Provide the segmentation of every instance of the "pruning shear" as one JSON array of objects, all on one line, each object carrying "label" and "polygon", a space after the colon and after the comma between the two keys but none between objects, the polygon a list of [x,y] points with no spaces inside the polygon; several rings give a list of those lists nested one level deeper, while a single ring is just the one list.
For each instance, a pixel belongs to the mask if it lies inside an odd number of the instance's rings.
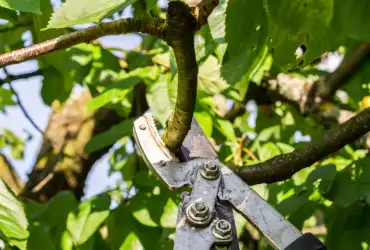
[{"label": "pruning shear", "polygon": [[303,234],[225,165],[220,162],[215,151],[194,118],[190,130],[181,146],[179,155],[173,154],[165,145],[160,137],[153,119],[151,115],[146,114],[135,121],[133,130],[135,139],[139,152],[147,165],[171,189],[179,189],[190,185],[193,191],[181,193],[181,203],[179,207],[174,245],[174,250],[186,250],[195,249],[206,250],[221,246],[231,250],[239,250],[239,246],[234,219],[233,210],[240,214],[265,236],[274,249],[289,250],[322,250],[326,249],[322,242],[310,233]]}]

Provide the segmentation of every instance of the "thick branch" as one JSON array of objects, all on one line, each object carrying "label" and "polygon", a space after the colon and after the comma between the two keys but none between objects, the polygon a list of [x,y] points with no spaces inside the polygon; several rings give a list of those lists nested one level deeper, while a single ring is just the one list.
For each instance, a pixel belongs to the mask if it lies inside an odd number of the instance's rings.
[{"label": "thick branch", "polygon": [[276,156],[269,160],[255,165],[243,167],[238,171],[241,178],[251,185],[262,183],[270,183],[284,180],[290,178],[295,173],[302,169],[310,166],[317,161],[337,151],[345,145],[354,141],[370,131],[370,108],[363,111],[346,122],[337,127],[330,130],[319,140],[308,143],[302,148],[297,149],[290,153]]},{"label": "thick branch", "polygon": [[87,43],[103,36],[112,35],[116,35],[133,32],[140,32],[154,35],[160,38],[164,38],[165,26],[165,20],[159,19],[154,19],[150,20],[139,18],[130,18],[126,19],[122,19],[117,21],[102,23],[86,29],[73,32],[26,48],[24,48],[0,55],[0,68],[11,64],[18,63],[46,54],[53,52],[53,51],[65,49],[81,43]]},{"label": "thick branch", "polygon": [[174,113],[168,120],[165,133],[163,134],[162,138],[167,147],[172,150],[175,150],[179,148],[190,129],[193,113],[195,108],[197,88],[197,82],[198,68],[195,55],[194,44],[194,34],[196,30],[196,21],[191,12],[191,10],[185,3],[177,1],[169,3],[167,18],[168,25],[166,35],[167,36],[166,41],[173,49],[175,54],[178,73],[178,87],[177,98]]}]

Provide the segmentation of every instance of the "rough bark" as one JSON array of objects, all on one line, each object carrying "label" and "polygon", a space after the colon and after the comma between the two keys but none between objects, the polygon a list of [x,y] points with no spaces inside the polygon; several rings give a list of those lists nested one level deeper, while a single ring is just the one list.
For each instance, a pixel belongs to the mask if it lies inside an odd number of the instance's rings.
[{"label": "rough bark", "polygon": [[[83,194],[83,190],[86,178],[94,163],[104,155],[111,146],[88,154],[84,150],[85,146],[93,136],[103,132],[122,121],[124,118],[119,116],[115,111],[106,108],[102,108],[92,114],[85,117],[85,106],[91,98],[89,92],[83,92],[71,96],[62,107],[54,107],[53,111],[50,116],[48,125],[44,133],[44,138],[34,166],[22,194],[25,197],[43,202],[54,196],[57,193],[64,190],[69,190],[73,192],[78,200]],[[135,99],[130,116],[134,117],[143,113],[147,108],[145,97],[145,84],[140,84],[135,87],[134,93]]]}]

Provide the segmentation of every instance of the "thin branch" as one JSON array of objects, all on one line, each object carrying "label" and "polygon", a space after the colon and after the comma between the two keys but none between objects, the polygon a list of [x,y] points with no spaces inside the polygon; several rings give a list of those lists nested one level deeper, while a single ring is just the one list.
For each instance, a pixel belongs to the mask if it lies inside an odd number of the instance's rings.
[{"label": "thin branch", "polygon": [[43,132],[42,130],[34,121],[28,113],[23,104],[18,94],[14,88],[13,88],[11,83],[9,80],[9,83],[8,83],[11,90],[15,96],[17,100],[17,104],[18,104],[25,117],[26,117],[36,130],[40,132],[43,136]]},{"label": "thin branch", "polygon": [[337,151],[344,146],[356,140],[370,131],[370,108],[368,108],[341,125],[328,131],[323,137],[318,140],[308,143],[302,148],[297,149],[290,153],[276,156],[264,162],[250,166],[246,166],[236,170],[239,174],[241,178],[251,185],[262,183],[270,183],[284,180],[290,178],[295,173],[302,169],[310,166],[325,157]]},{"label": "thin branch", "polygon": [[[4,70],[6,76],[6,80],[4,81],[7,81],[11,91],[12,91],[17,100],[17,104],[18,104],[21,110],[25,116],[34,127],[37,131],[39,131],[43,136],[43,132],[39,127],[33,120],[30,115],[29,115],[22,102],[17,92],[13,87],[9,78],[8,72],[7,72],[6,68],[2,69]],[[32,73],[34,73],[33,71]]]},{"label": "thin branch", "polygon": [[35,45],[25,48],[24,48],[0,55],[0,67],[4,67],[8,65],[22,62],[51,52],[68,48],[81,43],[88,43],[103,36],[124,34],[132,32],[140,32],[154,35],[160,38],[164,38],[166,26],[165,20],[159,19],[154,19],[150,20],[141,18],[129,18],[127,19],[122,19],[117,21],[102,23],[86,29],[73,32]]},{"label": "thin branch", "polygon": [[[38,70],[31,72],[26,73],[17,75],[13,75],[8,73],[7,77],[7,81],[14,81],[24,79],[30,78],[35,76],[39,76],[42,75],[43,71],[44,70],[39,69]],[[1,83],[0,81],[0,86],[1,86],[6,83],[7,83],[6,81],[2,81]]]}]

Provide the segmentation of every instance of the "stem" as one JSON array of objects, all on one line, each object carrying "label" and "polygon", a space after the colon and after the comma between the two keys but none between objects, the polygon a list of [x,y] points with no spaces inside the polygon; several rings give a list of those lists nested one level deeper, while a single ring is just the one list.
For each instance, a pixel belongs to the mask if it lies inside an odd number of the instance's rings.
[{"label": "stem", "polygon": [[0,55],[0,67],[4,67],[8,65],[22,62],[51,52],[68,48],[81,43],[88,43],[103,36],[123,34],[133,32],[140,32],[154,35],[160,38],[164,38],[166,26],[165,24],[165,20],[159,19],[155,19],[149,20],[141,18],[130,18],[126,19],[122,19],[117,21],[102,23],[86,29],[77,31],[31,46]]},{"label": "stem", "polygon": [[308,143],[302,148],[297,149],[290,153],[276,156],[264,162],[250,166],[246,166],[236,170],[239,174],[241,178],[251,185],[262,183],[270,183],[284,180],[290,178],[295,173],[302,169],[310,166],[317,161],[337,151],[344,146],[356,140],[370,131],[370,108],[364,110],[357,115],[337,127],[330,130],[319,140]]}]

